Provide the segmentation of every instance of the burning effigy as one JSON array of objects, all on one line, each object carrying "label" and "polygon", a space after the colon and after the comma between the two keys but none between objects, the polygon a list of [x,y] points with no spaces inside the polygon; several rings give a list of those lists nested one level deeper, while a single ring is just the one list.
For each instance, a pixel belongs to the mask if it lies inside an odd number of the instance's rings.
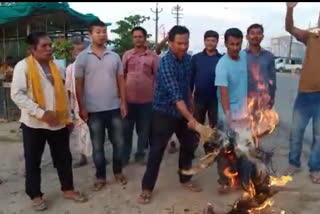
[{"label": "burning effigy", "polygon": [[[273,151],[267,151],[259,144],[262,137],[273,132],[279,122],[279,116],[275,111],[269,108],[263,108],[261,100],[265,100],[262,95],[259,99],[248,99],[248,114],[247,121],[235,127],[227,129],[223,131],[217,128],[213,129],[208,126],[198,124],[197,130],[200,134],[200,141],[202,144],[206,155],[200,159],[200,164],[188,170],[183,170],[182,173],[188,175],[194,175],[199,173],[212,165],[216,160],[218,163],[218,170],[227,180],[230,187],[236,187],[241,188],[244,192],[243,196],[233,204],[231,211],[227,214],[254,214],[256,211],[264,209],[272,204],[272,196],[278,192],[280,188],[273,187],[286,185],[291,180],[290,176],[275,177],[271,175],[273,170],[272,161]],[[224,164],[219,164],[220,159],[225,159]]]}]

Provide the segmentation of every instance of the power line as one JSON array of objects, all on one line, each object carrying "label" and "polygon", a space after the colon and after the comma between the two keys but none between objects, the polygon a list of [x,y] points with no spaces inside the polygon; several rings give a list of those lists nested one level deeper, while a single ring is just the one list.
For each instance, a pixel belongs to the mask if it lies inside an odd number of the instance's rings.
[{"label": "power line", "polygon": [[151,12],[155,13],[156,18],[154,19],[155,23],[155,44],[158,44],[158,27],[159,13],[160,13],[164,10],[163,9],[162,7],[159,11],[158,4],[157,2],[156,5],[156,9],[154,10],[151,8],[150,7]]},{"label": "power line", "polygon": [[180,19],[181,21],[183,14],[182,15],[183,8],[179,5],[177,5],[173,7],[172,10],[172,15],[174,15],[174,17],[176,20],[176,25],[179,25],[180,23]]}]

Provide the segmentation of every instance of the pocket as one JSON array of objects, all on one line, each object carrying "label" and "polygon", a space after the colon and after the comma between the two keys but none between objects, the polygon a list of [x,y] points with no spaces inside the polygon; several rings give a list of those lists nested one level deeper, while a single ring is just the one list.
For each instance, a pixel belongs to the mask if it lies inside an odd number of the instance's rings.
[{"label": "pocket", "polygon": [[152,80],[154,75],[153,74],[153,70],[152,72],[153,67],[152,66],[152,62],[148,60],[146,60],[145,62],[144,60],[143,67],[143,73],[147,78],[148,76],[148,79]]}]

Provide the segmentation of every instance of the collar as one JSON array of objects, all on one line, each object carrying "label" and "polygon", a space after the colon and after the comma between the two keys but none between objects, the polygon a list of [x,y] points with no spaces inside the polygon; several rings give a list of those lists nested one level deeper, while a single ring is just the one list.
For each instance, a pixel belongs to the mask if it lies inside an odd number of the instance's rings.
[{"label": "collar", "polygon": [[[222,56],[216,48],[216,54],[212,56]],[[209,56],[207,53],[205,47],[202,52],[204,55]]]},{"label": "collar", "polygon": [[[145,51],[140,54],[143,55],[148,55],[149,54],[151,50],[146,46],[145,47]],[[137,54],[137,49],[135,48],[133,48],[132,51],[133,54]]]},{"label": "collar", "polygon": [[239,59],[238,60],[234,60],[233,58],[231,58],[227,51],[225,54],[229,59],[230,59],[234,61],[238,61],[243,58],[242,57],[241,55],[246,54],[246,52],[242,50],[240,50],[238,56],[239,54]]},{"label": "collar", "polygon": [[[87,53],[90,54],[94,54],[93,49],[92,51],[92,46],[90,43],[90,45],[87,49]],[[105,50],[104,51],[104,55],[109,54],[112,52],[108,49],[107,48],[106,44],[105,46],[104,44]]]},{"label": "collar", "polygon": [[186,52],[181,60],[174,54],[170,48],[169,47],[168,54],[176,61],[181,62],[185,61],[186,57],[187,57],[187,53]]},{"label": "collar", "polygon": [[[265,49],[261,47],[261,48],[257,55],[258,56],[262,55],[263,53],[267,51],[266,49],[265,51]],[[252,53],[252,51],[248,48],[246,48],[245,51],[247,53],[254,54],[254,55],[256,54]]]}]

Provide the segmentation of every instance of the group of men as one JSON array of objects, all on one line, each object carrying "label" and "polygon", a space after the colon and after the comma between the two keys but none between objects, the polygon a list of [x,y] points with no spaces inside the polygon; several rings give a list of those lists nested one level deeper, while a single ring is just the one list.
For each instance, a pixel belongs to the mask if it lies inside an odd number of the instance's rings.
[{"label": "group of men", "polygon": [[[199,135],[196,130],[197,125],[205,122],[207,112],[211,128],[220,124],[231,128],[240,124],[247,116],[247,99],[262,88],[258,86],[262,83],[269,96],[265,108],[272,108],[274,104],[276,85],[276,74],[273,55],[260,46],[264,31],[262,25],[254,24],[248,27],[247,32],[248,48],[241,50],[244,35],[238,28],[231,28],[226,31],[224,36],[227,53],[223,55],[216,50],[220,35],[215,31],[209,30],[204,35],[205,50],[191,57],[188,53],[190,31],[185,26],[174,26],[168,34],[169,50],[159,59],[158,55],[149,49],[146,42],[147,32],[141,27],[135,27],[131,32],[135,47],[124,54],[121,61],[120,56],[106,47],[107,31],[105,24],[100,21],[94,21],[89,28],[92,44],[79,54],[72,66],[75,80],[74,87],[79,116],[89,127],[93,158],[96,170],[96,179],[93,186],[95,191],[101,190],[106,184],[106,163],[104,145],[106,128],[113,148],[112,166],[116,181],[122,185],[127,184],[127,178],[122,172],[125,165],[129,164],[134,126],[138,136],[138,142],[135,160],[142,164],[148,151],[146,170],[142,180],[142,191],[137,200],[141,204],[149,203],[158,177],[161,162],[170,137],[175,133],[180,143],[179,164],[179,178],[182,186],[193,192],[201,192],[201,188],[191,181],[192,177],[182,174],[181,170],[191,169],[195,151],[198,147]],[[40,186],[40,169],[41,157],[46,141],[50,147],[54,165],[57,169],[63,194],[65,198],[80,202],[85,202],[87,198],[73,188],[72,159],[69,146],[69,135],[73,127],[72,118],[67,95],[58,67],[51,60],[52,55],[51,40],[45,33],[33,32],[28,37],[31,55],[18,63],[15,67],[11,91],[11,97],[21,110],[21,118],[26,168],[26,192],[33,201],[33,205],[36,210],[45,210],[46,206]],[[287,3],[286,29],[300,40],[307,44],[307,56],[300,83],[300,90],[295,106],[291,136],[290,157],[291,173],[296,172],[300,166],[300,157],[303,133],[307,122],[312,116],[314,123],[314,140],[310,163],[311,176],[314,182],[319,182],[319,139],[320,80],[311,76],[315,74],[319,62],[310,57],[320,45],[318,37],[293,26],[292,10],[295,4]],[[218,180],[223,190],[229,184],[222,178]],[[308,59],[313,60],[310,66]]]}]

